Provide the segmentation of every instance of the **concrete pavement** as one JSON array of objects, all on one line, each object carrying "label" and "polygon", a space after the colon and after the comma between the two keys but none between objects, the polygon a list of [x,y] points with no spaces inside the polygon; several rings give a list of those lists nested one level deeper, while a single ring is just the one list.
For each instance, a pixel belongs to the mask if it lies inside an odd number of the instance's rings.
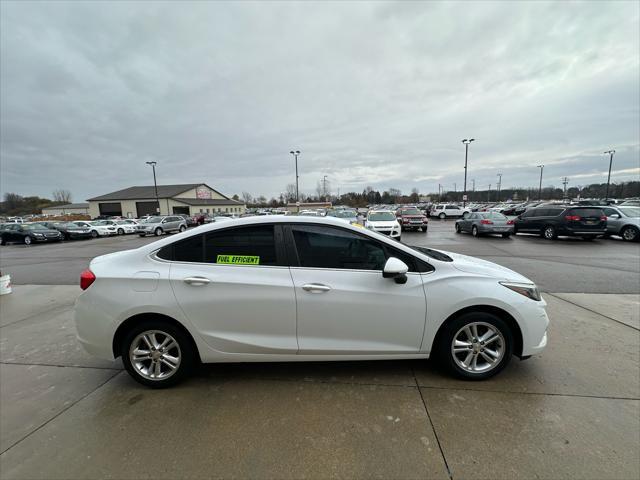
[{"label": "concrete pavement", "polygon": [[549,346],[543,354],[523,362],[516,360],[502,374],[486,382],[461,382],[444,375],[430,362],[383,362],[209,365],[202,367],[196,376],[175,389],[156,391],[143,388],[121,371],[121,362],[106,362],[89,357],[75,342],[70,306],[80,290],[75,286],[17,286],[14,293],[0,298],[0,443],[0,478],[15,478],[321,478],[637,478],[640,474],[640,332],[633,327],[640,319],[636,296],[614,295],[599,297],[597,306],[588,297],[545,295],[551,320]]}]

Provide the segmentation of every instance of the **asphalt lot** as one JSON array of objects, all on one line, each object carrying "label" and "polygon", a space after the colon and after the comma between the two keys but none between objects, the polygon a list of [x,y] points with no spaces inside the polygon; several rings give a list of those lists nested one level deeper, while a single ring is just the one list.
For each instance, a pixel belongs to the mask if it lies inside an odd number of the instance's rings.
[{"label": "asphalt lot", "polygon": [[[445,221],[431,219],[428,233],[414,232],[404,232],[402,241],[411,245],[418,245],[475,256],[506,266],[534,280],[543,291],[552,292],[597,293],[640,293],[640,243],[628,243],[618,239],[599,239],[592,242],[571,238],[561,238],[555,241],[548,241],[533,235],[519,235],[506,239],[496,236],[477,239],[468,234],[455,234],[452,220]],[[0,248],[0,269],[11,272],[13,284],[66,285],[77,285],[80,272],[86,268],[92,258],[108,253],[137,247],[143,244],[155,241],[155,237],[141,238],[135,235],[31,246],[11,245]]]},{"label": "asphalt lot", "polygon": [[543,353],[523,362],[516,360],[500,375],[486,382],[463,382],[447,377],[431,361],[239,364],[201,366],[195,377],[171,390],[155,391],[141,387],[122,371],[121,363],[98,360],[85,353],[76,341],[71,309],[78,294],[77,276],[93,256],[136,246],[154,238],[123,237],[45,246],[10,246],[1,248],[2,268],[14,275],[14,294],[0,297],[0,478],[311,478],[546,478],[637,479],[640,475],[640,326],[639,247],[614,240],[547,242],[535,237],[477,239],[453,233],[452,222],[432,221],[429,234],[405,233],[403,241],[478,256],[510,267],[534,279],[544,289],[550,318],[549,345]]}]

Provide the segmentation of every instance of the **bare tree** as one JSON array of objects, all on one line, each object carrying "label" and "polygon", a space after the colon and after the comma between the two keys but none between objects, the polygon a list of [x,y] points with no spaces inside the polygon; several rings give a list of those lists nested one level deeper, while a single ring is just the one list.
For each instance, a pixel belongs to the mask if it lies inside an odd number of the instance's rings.
[{"label": "bare tree", "polygon": [[252,195],[248,192],[243,191],[242,193],[242,197],[246,205],[251,203],[253,199]]},{"label": "bare tree", "polygon": [[53,192],[53,198],[55,202],[58,202],[71,203],[72,197],[72,195],[70,191],[65,189],[58,189]]},{"label": "bare tree", "polygon": [[321,181],[319,180],[317,183],[315,193],[316,191],[316,194],[318,201],[322,200],[322,199],[324,192],[323,185]]},{"label": "bare tree", "polygon": [[286,187],[285,192],[286,200],[289,202],[295,202],[296,200],[296,185],[294,184],[288,184]]}]

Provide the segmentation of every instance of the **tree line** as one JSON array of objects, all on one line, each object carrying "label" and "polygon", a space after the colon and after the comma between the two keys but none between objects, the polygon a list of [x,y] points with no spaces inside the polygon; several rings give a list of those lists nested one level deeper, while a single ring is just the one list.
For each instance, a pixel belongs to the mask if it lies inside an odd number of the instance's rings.
[{"label": "tree line", "polygon": [[61,189],[53,192],[53,200],[36,196],[28,196],[24,197],[18,194],[8,192],[4,194],[4,198],[0,205],[0,215],[7,216],[16,216],[32,214],[40,214],[43,208],[59,205],[67,204],[71,202],[71,192]]}]

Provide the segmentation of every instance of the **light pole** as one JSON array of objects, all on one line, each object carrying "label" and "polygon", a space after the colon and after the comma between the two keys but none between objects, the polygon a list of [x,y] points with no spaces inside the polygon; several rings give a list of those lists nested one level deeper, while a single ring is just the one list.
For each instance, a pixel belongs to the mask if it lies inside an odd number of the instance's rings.
[{"label": "light pole", "polygon": [[489,184],[488,191],[487,201],[490,202],[491,185],[492,184]]},{"label": "light pole", "polygon": [[298,157],[300,153],[300,151],[299,150],[293,151],[293,150],[289,152],[294,156],[295,160],[296,183],[296,202],[298,213],[299,211],[299,185],[298,164]]},{"label": "light pole", "polygon": [[539,193],[538,200],[541,201],[542,182],[543,171],[544,169],[544,165],[539,165],[536,167],[540,168],[540,172],[539,189]]},{"label": "light pole", "polygon": [[[464,177],[464,182],[463,203],[463,207],[464,209],[466,203],[467,185],[467,177],[468,155],[468,148],[470,143],[476,140],[472,138],[470,139],[463,139],[462,142],[465,146],[465,154]],[[474,182],[474,190],[475,188],[475,180]]]},{"label": "light pole", "polygon": [[156,213],[160,214],[160,206],[158,193],[157,186],[155,167],[157,163],[156,161],[147,161],[146,164],[151,166],[153,171],[154,187],[156,200],[157,202]]},{"label": "light pole", "polygon": [[500,202],[501,181],[502,176],[501,172],[497,174],[498,179],[497,186],[497,201]]},{"label": "light pole", "polygon": [[613,156],[615,154],[615,150],[612,149],[603,153],[611,155],[610,156],[610,162],[609,166],[608,175],[607,185],[606,192],[605,201],[608,200],[609,196],[610,180],[612,164]]}]

